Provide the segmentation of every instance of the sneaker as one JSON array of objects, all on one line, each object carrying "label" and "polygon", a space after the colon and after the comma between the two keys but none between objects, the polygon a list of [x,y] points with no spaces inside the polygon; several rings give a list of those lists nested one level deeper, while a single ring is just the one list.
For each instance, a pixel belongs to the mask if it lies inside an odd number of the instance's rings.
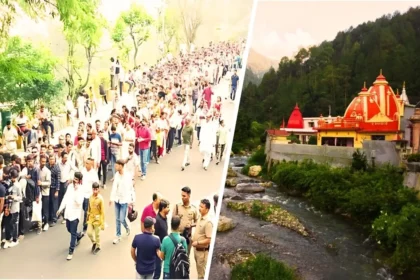
[{"label": "sneaker", "polygon": [[160,164],[160,161],[158,160],[157,159],[156,164]]},{"label": "sneaker", "polygon": [[8,248],[11,248],[17,246],[19,243],[18,239],[16,242],[9,242]]},{"label": "sneaker", "polygon": [[37,231],[37,235],[40,235],[42,233],[42,229],[40,228],[38,228]]},{"label": "sneaker", "polygon": [[50,227],[54,227],[56,224],[56,222],[52,222],[49,226]]},{"label": "sneaker", "polygon": [[184,171],[186,169],[183,167],[181,167],[181,171]]},{"label": "sneaker", "polygon": [[9,246],[11,243],[11,242],[6,240],[3,247],[5,249],[9,248]]},{"label": "sneaker", "polygon": [[145,174],[144,176],[143,174],[141,177],[141,180],[145,180],[146,178]]},{"label": "sneaker", "polygon": [[207,171],[207,167],[204,167],[204,170]]},{"label": "sneaker", "polygon": [[48,231],[49,227],[49,225],[50,224],[46,223],[43,228],[43,231]]},{"label": "sneaker", "polygon": [[113,240],[113,244],[117,244],[122,240],[120,239],[122,238],[118,237]]},{"label": "sneaker", "polygon": [[96,248],[96,244],[93,244],[91,250],[92,254],[94,252]]},{"label": "sneaker", "polygon": [[219,163],[219,161],[217,161],[216,164],[217,166]]},{"label": "sneaker", "polygon": [[99,248],[95,248],[95,250],[93,252],[94,256],[95,255],[99,253],[101,249],[98,247]]},{"label": "sneaker", "polygon": [[65,224],[66,222],[66,220],[64,218],[61,223],[61,224]]},{"label": "sneaker", "polygon": [[126,231],[126,236],[128,237],[130,234],[131,233],[130,228],[127,228]]},{"label": "sneaker", "polygon": [[186,163],[186,166],[190,166],[190,163]]},{"label": "sneaker", "polygon": [[73,254],[68,254],[67,259],[66,257],[67,261],[68,261],[72,260],[73,256]]}]

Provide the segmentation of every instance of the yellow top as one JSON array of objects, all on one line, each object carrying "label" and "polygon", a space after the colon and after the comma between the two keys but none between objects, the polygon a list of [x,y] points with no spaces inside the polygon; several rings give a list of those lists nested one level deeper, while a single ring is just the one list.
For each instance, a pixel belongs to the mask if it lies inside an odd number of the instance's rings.
[{"label": "yellow top", "polygon": [[97,226],[104,226],[104,201],[101,195],[99,194],[96,196],[92,195],[89,199],[87,215],[87,223],[90,224]]}]

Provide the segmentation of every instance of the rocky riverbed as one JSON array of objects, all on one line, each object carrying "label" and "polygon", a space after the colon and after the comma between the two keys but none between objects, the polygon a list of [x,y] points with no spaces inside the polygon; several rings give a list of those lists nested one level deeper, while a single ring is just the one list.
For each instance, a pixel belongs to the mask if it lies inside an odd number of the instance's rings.
[{"label": "rocky riverbed", "polygon": [[[269,182],[265,182],[257,178],[251,178],[238,173],[245,160],[233,158],[225,190],[221,213],[224,217],[223,228],[218,232],[209,279],[230,279],[231,267],[259,253],[264,253],[293,267],[306,280],[360,280],[364,279],[387,280],[394,279],[387,272],[373,257],[373,252],[368,245],[369,241],[359,232],[355,230],[345,221],[338,217],[317,211],[303,200],[289,197],[277,191],[276,186]],[[274,207],[276,211],[271,210],[259,217],[251,215],[252,207],[258,207],[259,205]],[[258,201],[258,205],[253,206],[254,201]],[[273,219],[273,215],[278,218]]]}]

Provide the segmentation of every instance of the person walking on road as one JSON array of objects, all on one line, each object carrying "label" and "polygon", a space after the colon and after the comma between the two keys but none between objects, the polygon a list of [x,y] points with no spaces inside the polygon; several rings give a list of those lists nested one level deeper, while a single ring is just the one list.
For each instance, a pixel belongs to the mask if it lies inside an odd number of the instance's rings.
[{"label": "person walking on road", "polygon": [[192,148],[193,143],[194,139],[194,129],[191,124],[191,120],[187,117],[185,120],[185,125],[182,131],[182,142],[184,145],[184,157],[182,165],[181,170],[184,171],[185,167],[190,165],[190,160],[189,155]]},{"label": "person walking on road", "polygon": [[213,229],[213,225],[210,219],[208,214],[210,209],[210,200],[206,199],[201,200],[199,211],[201,216],[197,223],[197,227],[192,238],[192,244],[191,244],[194,248],[194,253],[196,264],[197,271],[198,275],[198,279],[204,279],[206,269],[207,259],[209,251],[209,246],[211,241]]},{"label": "person walking on road", "polygon": [[161,244],[160,240],[158,236],[153,235],[154,229],[154,225],[157,221],[153,218],[149,216],[145,218],[144,225],[144,232],[135,236],[132,243],[131,254],[132,258],[136,265],[136,279],[153,279],[155,269],[156,255],[160,258],[161,254],[160,250]]},{"label": "person walking on road", "polygon": [[129,226],[126,221],[128,206],[129,203],[130,205],[133,201],[133,183],[132,178],[130,173],[124,172],[124,167],[125,161],[121,159],[116,161],[115,167],[116,171],[112,187],[109,205],[110,207],[113,203],[115,204],[116,226],[116,237],[113,241],[113,244],[118,244],[121,240],[121,223],[126,230],[127,237],[130,235],[130,230]]},{"label": "person walking on road", "polygon": [[74,176],[73,183],[68,186],[65,194],[59,208],[57,212],[57,217],[65,210],[64,217],[66,224],[67,229],[71,236],[69,251],[67,258],[68,261],[72,260],[75,247],[79,244],[80,240],[83,236],[82,234],[77,232],[80,217],[81,217],[83,202],[84,196],[83,198],[82,182],[83,176],[81,172],[76,172]]},{"label": "person walking on road", "polygon": [[96,255],[101,250],[100,245],[100,231],[104,229],[105,222],[104,211],[104,202],[103,198],[100,194],[99,187],[99,183],[95,181],[92,185],[92,194],[89,199],[88,214],[87,224],[88,224],[87,230],[87,234],[93,244],[91,249],[92,253]]},{"label": "person walking on road", "polygon": [[231,78],[231,91],[230,96],[231,100],[235,101],[236,92],[239,79],[238,75],[237,74],[237,70],[235,69],[234,73]]}]

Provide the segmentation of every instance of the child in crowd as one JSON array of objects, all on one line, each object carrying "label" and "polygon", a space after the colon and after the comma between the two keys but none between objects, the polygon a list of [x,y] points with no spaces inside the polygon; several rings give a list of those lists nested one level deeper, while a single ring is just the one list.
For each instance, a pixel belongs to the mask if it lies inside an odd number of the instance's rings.
[{"label": "child in crowd", "polygon": [[87,223],[88,225],[87,234],[93,244],[91,252],[96,255],[100,250],[100,231],[104,229],[105,222],[104,211],[104,202],[103,198],[100,194],[99,185],[96,181],[92,185],[93,194],[89,199],[87,218],[88,217]]}]

